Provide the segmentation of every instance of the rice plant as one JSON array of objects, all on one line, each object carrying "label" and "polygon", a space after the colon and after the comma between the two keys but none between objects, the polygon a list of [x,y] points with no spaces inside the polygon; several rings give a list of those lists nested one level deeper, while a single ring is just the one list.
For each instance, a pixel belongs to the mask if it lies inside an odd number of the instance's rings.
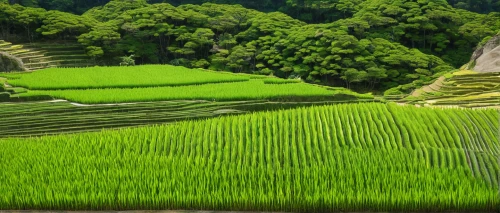
[{"label": "rice plant", "polygon": [[370,94],[360,94],[352,92],[348,90],[329,90],[303,83],[289,84],[265,84],[260,80],[249,80],[251,81],[229,83],[196,85],[172,87],[137,88],[123,89],[100,89],[78,90],[31,90],[26,93],[20,94],[21,97],[37,96],[42,95],[49,95],[55,98],[65,99],[75,102],[88,104],[111,103],[134,102],[164,101],[177,100],[197,100],[220,101],[259,100],[263,99],[284,100],[313,100],[317,101],[324,100],[344,100],[334,96],[342,94],[361,99],[371,99],[374,97]]},{"label": "rice plant", "polygon": [[128,88],[147,87],[170,86],[195,85],[200,84],[249,81],[250,77],[246,76],[223,73],[203,71],[203,70],[167,65],[146,65],[142,66],[122,67],[101,67],[79,68],[51,68],[30,73],[16,74],[6,74],[9,84],[35,90],[83,89],[112,88]]},{"label": "rice plant", "polygon": [[[500,199],[494,179],[499,177],[499,166],[493,164],[496,152],[494,148],[500,143],[493,131],[499,124],[482,122],[472,119],[464,127],[455,121],[468,117],[488,117],[499,119],[496,110],[427,109],[370,103],[321,106],[216,118],[198,121],[186,121],[173,124],[88,133],[21,139],[13,138],[0,140],[0,209],[91,210],[170,209],[324,212],[345,211],[499,211]],[[437,118],[446,120],[428,129],[420,129]],[[467,130],[478,125],[482,125],[484,134],[476,134]],[[430,143],[426,139],[438,134],[450,134]],[[471,149],[470,143],[476,143],[476,147],[483,147],[482,151]]]}]

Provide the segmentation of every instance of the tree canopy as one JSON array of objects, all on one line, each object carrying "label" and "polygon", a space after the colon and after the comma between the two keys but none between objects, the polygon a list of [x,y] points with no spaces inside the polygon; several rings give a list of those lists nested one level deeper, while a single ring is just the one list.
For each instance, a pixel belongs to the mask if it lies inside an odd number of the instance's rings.
[{"label": "tree canopy", "polygon": [[[163,63],[225,71],[271,74],[285,78],[301,78],[310,82],[358,88],[383,90],[406,84],[418,85],[432,80],[437,73],[448,71],[467,63],[475,47],[486,37],[495,35],[500,27],[500,13],[481,14],[455,8],[445,0],[334,0],[238,1],[231,0],[214,2],[221,3],[239,3],[256,9],[265,4],[283,11],[265,12],[246,8],[238,4],[184,4],[188,1],[165,3],[152,3],[146,0],[112,0],[106,4],[89,9],[81,15],[36,7],[53,1],[33,1],[33,7],[0,3],[0,39],[13,41],[56,40],[76,40],[85,47],[88,54],[104,64],[117,64],[123,56],[134,55],[136,63]],[[88,1],[85,5],[100,5],[106,1]],[[62,2],[77,2],[69,0],[58,0]],[[190,3],[199,3],[201,1],[191,0]]]}]

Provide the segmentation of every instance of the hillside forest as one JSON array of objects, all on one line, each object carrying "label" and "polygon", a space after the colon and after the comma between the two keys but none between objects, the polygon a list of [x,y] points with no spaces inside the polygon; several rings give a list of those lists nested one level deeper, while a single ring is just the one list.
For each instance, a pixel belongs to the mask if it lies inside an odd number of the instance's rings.
[{"label": "hillside forest", "polygon": [[500,2],[489,0],[303,0],[186,0],[153,1],[137,0],[0,0],[0,39],[18,43],[39,42],[79,42],[98,65],[118,65],[122,57],[131,56],[137,64],[168,64],[215,70],[272,75],[284,78],[300,78],[308,82],[327,85],[342,86],[360,91],[384,91],[388,94],[406,93],[433,80],[444,73],[449,72],[468,62],[474,49],[496,34],[500,28]]}]

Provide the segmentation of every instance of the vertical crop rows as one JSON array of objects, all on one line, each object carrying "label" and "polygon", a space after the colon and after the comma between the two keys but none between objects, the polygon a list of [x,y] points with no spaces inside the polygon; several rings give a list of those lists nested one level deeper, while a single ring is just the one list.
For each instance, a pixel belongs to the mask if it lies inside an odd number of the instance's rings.
[{"label": "vertical crop rows", "polygon": [[500,203],[497,186],[500,169],[495,162],[499,145],[497,127],[498,114],[492,110],[481,111],[422,109],[379,104],[350,104],[297,109],[218,118],[201,121],[188,121],[166,126],[157,126],[82,134],[25,139],[4,139],[0,143],[0,209],[108,210],[113,209],[187,209],[210,210],[296,211],[316,212],[333,211],[433,211],[446,210],[477,211],[498,210]]}]

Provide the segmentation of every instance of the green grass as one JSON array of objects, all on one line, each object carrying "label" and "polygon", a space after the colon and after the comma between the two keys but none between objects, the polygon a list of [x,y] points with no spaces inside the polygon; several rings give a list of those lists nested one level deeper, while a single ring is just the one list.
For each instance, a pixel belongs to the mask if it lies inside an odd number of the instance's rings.
[{"label": "green grass", "polygon": [[378,104],[345,104],[223,117],[199,121],[186,121],[175,124],[81,134],[22,139],[0,139],[0,209],[82,210],[172,209],[322,212],[349,211],[402,211],[406,212],[429,211],[499,211],[500,201],[496,180],[500,172],[494,156],[500,154],[498,136],[498,114],[496,110],[445,110]]},{"label": "green grass", "polygon": [[116,88],[126,88],[145,87],[190,85],[215,83],[248,81],[250,77],[218,73],[167,65],[143,65],[145,66],[123,67],[101,67],[79,68],[51,68],[21,75],[17,74],[4,76],[9,78],[9,84],[30,89],[41,90],[66,89]]},{"label": "green grass", "polygon": [[253,79],[243,82],[196,85],[187,86],[169,87],[144,88],[124,89],[101,89],[79,90],[49,90],[45,91],[39,90],[31,90],[26,93],[20,94],[20,97],[24,97],[45,95],[49,95],[55,98],[59,98],[69,100],[74,102],[91,104],[104,103],[138,102],[153,101],[184,100],[234,101],[239,100],[273,99],[288,100],[298,100],[311,99],[318,100],[322,99],[327,100],[336,100],[335,95],[346,95],[355,98],[374,98],[369,94],[362,95],[345,89],[341,90],[330,90],[312,85],[303,83],[289,84],[264,84],[262,80]]}]

